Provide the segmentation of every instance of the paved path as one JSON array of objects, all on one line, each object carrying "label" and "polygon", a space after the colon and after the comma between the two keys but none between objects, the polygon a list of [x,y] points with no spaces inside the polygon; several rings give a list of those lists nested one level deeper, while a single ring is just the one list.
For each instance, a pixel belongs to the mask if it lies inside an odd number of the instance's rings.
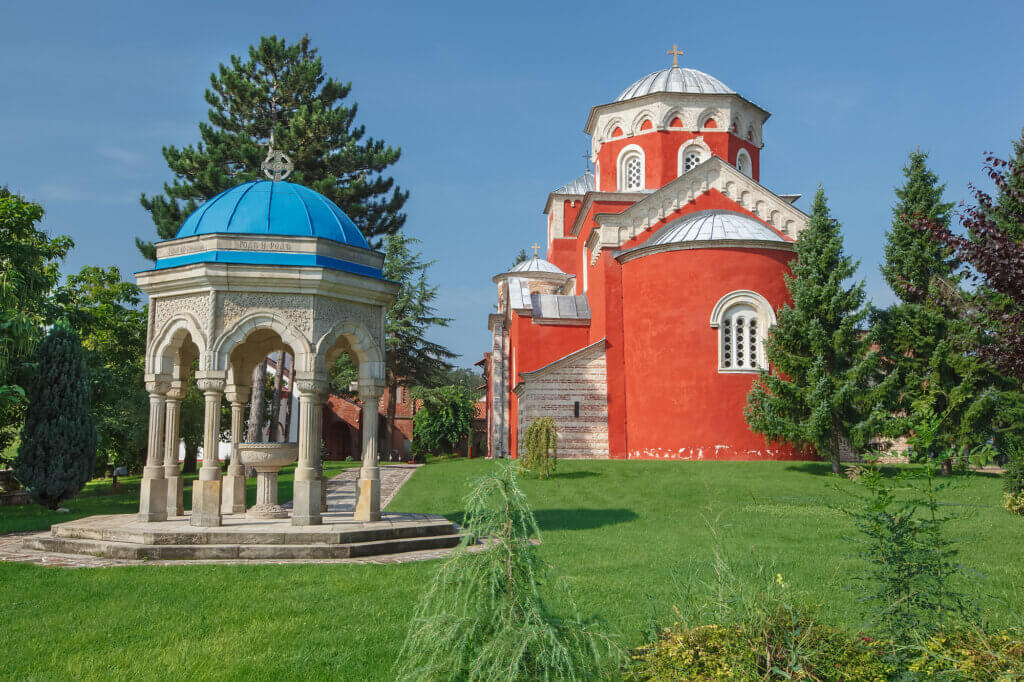
[{"label": "paved path", "polygon": [[[41,532],[35,531],[0,535],[0,560],[68,568],[87,568],[141,565],[177,565],[222,564],[226,565],[255,564],[393,564],[434,559],[448,555],[452,549],[429,550],[351,559],[301,560],[144,561],[107,559],[96,557],[37,551],[22,547],[23,540],[28,537],[49,535],[49,531]],[[328,508],[334,511],[350,511],[354,508],[355,496],[355,482],[359,472],[359,468],[351,468],[333,477],[328,482]],[[399,489],[421,465],[395,464],[381,467],[381,505],[382,509],[391,501]]]}]

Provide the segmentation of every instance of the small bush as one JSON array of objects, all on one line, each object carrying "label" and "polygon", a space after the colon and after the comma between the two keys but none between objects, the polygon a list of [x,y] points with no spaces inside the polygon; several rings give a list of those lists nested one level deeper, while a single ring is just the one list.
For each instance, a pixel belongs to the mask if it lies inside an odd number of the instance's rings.
[{"label": "small bush", "polygon": [[548,416],[534,420],[528,428],[525,435],[523,444],[526,450],[526,455],[520,466],[526,470],[537,471],[539,478],[546,478],[555,471],[557,464],[557,434],[554,420]]},{"label": "small bush", "polygon": [[1005,492],[1010,496],[1016,497],[1024,493],[1024,452],[1019,448],[1014,448],[1009,454],[1004,469],[1004,475],[1003,480]]},{"label": "small bush", "polygon": [[952,682],[998,682],[1024,679],[1024,631],[1017,629],[988,633],[978,629],[963,629],[936,633],[929,637],[918,647],[909,664],[909,671],[929,679],[948,680]]},{"label": "small bush", "polygon": [[1007,493],[1004,496],[1004,508],[1011,513],[1020,515],[1024,515],[1024,491],[1015,494]]},{"label": "small bush", "polygon": [[786,609],[778,609],[770,617],[730,626],[713,624],[690,627],[678,624],[664,629],[656,641],[634,651],[627,679],[638,681],[694,680],[700,682],[745,680],[888,680],[894,671],[878,642],[823,625]]}]

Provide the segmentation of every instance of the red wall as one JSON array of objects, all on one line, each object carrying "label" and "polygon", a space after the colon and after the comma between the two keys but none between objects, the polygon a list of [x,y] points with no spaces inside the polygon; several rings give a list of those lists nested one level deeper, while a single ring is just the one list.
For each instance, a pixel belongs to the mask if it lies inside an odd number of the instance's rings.
[{"label": "red wall", "polygon": [[678,155],[680,147],[687,141],[701,136],[712,153],[734,165],[739,148],[746,148],[752,160],[752,178],[759,180],[759,148],[726,131],[681,131],[669,130],[650,132],[608,141],[601,146],[598,152],[598,159],[600,175],[600,190],[604,192],[618,192],[617,171],[618,154],[628,145],[637,145],[644,151],[645,163],[645,188],[656,189],[662,187],[678,177]]},{"label": "red wall", "polygon": [[628,458],[701,459],[807,459],[786,444],[771,443],[750,431],[742,417],[747,394],[757,374],[719,374],[717,355],[718,331],[710,326],[711,311],[722,295],[745,288],[762,294],[776,309],[789,300],[783,277],[794,254],[785,251],[735,248],[731,249],[698,249],[658,253],[622,264],[622,299],[624,342],[625,397],[628,408],[629,431]]}]

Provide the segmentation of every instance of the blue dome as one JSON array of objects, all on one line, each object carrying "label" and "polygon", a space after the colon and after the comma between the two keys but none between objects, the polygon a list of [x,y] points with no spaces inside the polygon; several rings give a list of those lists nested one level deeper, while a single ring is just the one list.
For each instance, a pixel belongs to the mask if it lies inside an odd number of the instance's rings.
[{"label": "blue dome", "polygon": [[244,183],[228,189],[209,200],[187,218],[175,238],[217,233],[319,237],[361,248],[369,248],[366,240],[354,223],[338,206],[324,196],[306,187],[288,182],[259,180]]}]

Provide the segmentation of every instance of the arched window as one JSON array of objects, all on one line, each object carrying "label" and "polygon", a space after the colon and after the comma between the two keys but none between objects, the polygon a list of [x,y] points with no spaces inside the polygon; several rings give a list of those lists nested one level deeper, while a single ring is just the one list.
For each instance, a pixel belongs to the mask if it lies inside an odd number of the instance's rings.
[{"label": "arched window", "polygon": [[696,145],[690,145],[685,147],[681,150],[680,157],[680,174],[690,171],[705,160],[705,154],[703,149]]},{"label": "arched window", "polygon": [[619,191],[639,191],[644,189],[645,181],[644,157],[641,148],[631,144],[620,153],[618,167],[618,179]]},{"label": "arched window", "polygon": [[741,149],[737,154],[736,163],[736,167],[740,172],[749,177],[752,177],[752,165],[750,157],[746,150]]},{"label": "arched window", "polygon": [[756,372],[767,368],[764,350],[764,339],[769,328],[776,323],[774,311],[766,299],[757,293],[743,290],[729,293],[719,301],[712,313],[711,325],[718,328],[718,367],[720,372]]}]

